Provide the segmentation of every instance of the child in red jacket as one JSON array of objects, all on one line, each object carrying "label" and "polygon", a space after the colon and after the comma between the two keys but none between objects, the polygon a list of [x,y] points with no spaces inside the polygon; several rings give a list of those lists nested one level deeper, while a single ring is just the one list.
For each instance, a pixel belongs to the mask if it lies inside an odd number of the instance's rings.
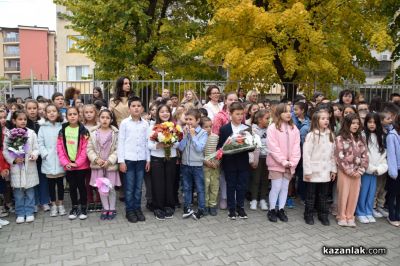
[{"label": "child in red jacket", "polygon": [[[5,134],[7,129],[5,128],[7,114],[5,110],[0,110],[0,194],[4,194],[2,196],[5,200],[5,196],[7,188],[7,181],[9,181],[9,171],[10,167],[8,163],[6,161],[3,155],[3,143]],[[0,220],[0,228],[5,225],[9,224],[9,222],[5,220],[1,219]],[[8,215],[8,212],[2,210],[1,208],[0,213],[0,217],[4,217]],[[3,208],[2,204],[0,207]]]}]

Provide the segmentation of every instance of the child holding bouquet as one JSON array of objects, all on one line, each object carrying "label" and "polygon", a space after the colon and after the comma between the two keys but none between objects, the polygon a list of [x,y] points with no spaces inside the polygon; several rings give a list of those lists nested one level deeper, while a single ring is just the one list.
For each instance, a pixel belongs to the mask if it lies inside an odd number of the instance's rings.
[{"label": "child holding bouquet", "polygon": [[[249,155],[247,151],[242,152],[231,155],[224,155],[222,159],[222,168],[224,172],[227,185],[227,198],[229,213],[228,217],[234,221],[236,218],[236,211],[239,218],[244,219],[248,218],[244,210],[244,198],[247,187],[247,181],[250,175]],[[248,126],[242,124],[244,116],[244,108],[239,102],[235,102],[230,105],[229,109],[231,118],[231,122],[220,128],[218,146],[217,144],[217,149],[222,148],[228,138],[233,134],[237,134],[241,131],[248,129]]]},{"label": "child holding bouquet", "polygon": [[148,146],[150,150],[151,159],[150,160],[152,192],[152,205],[154,209],[154,215],[157,220],[172,219],[175,209],[175,188],[174,190],[176,171],[177,149],[179,145],[179,141],[182,137],[181,127],[171,122],[172,118],[172,113],[170,107],[164,104],[161,104],[157,107],[155,125],[150,126],[149,131],[149,135]]},{"label": "child holding bouquet", "polygon": [[96,187],[100,190],[99,186],[103,185],[100,178],[107,178],[110,186],[108,193],[101,194],[99,192],[103,208],[100,217],[101,220],[113,220],[116,216],[116,195],[115,186],[121,186],[121,183],[118,171],[117,156],[117,152],[118,128],[111,126],[112,120],[112,113],[108,109],[100,110],[99,117],[100,125],[93,128],[90,133],[90,139],[88,143],[87,150],[88,158],[91,163],[91,172],[90,187]]},{"label": "child holding bouquet", "polygon": [[[270,222],[277,222],[277,218],[284,222],[288,221],[284,208],[287,199],[289,183],[294,174],[297,165],[301,157],[300,144],[300,132],[294,124],[291,117],[291,110],[290,105],[282,103],[276,107],[274,118],[275,122],[268,127],[267,134],[267,143],[268,155],[266,161],[269,171],[269,179],[271,179],[271,190],[269,194],[269,210],[267,216]],[[277,213],[275,209],[279,197],[279,208]]]},{"label": "child holding bouquet", "polygon": [[33,130],[26,128],[27,124],[27,114],[23,111],[17,110],[12,115],[12,122],[17,127],[9,131],[5,139],[5,146],[3,150],[4,157],[11,166],[11,185],[14,189],[15,206],[16,216],[16,223],[20,224],[25,222],[29,223],[34,221],[35,199],[35,194],[34,187],[39,184],[38,171],[37,173],[36,159],[38,158],[39,152],[36,133]]}]

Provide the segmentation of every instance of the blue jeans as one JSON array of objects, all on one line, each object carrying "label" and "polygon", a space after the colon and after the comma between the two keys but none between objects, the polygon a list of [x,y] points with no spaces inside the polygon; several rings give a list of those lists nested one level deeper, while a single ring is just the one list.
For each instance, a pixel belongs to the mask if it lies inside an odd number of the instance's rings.
[{"label": "blue jeans", "polygon": [[356,209],[356,215],[359,216],[372,216],[372,213],[375,195],[376,189],[377,177],[373,175],[367,174],[365,174],[361,176],[361,185],[360,192]]},{"label": "blue jeans", "polygon": [[227,204],[229,210],[233,210],[237,207],[242,208],[244,207],[244,202],[245,194],[247,187],[247,181],[250,175],[250,172],[246,170],[241,170],[229,171],[228,169],[224,169],[225,176],[227,187]]},{"label": "blue jeans", "polygon": [[127,172],[123,175],[124,181],[124,190],[125,198],[126,212],[136,211],[141,209],[141,205],[142,187],[144,177],[146,161],[132,161],[126,160],[125,163],[127,167]]},{"label": "blue jeans", "polygon": [[49,190],[48,181],[46,175],[41,172],[41,163],[38,163],[37,166],[38,173],[39,179],[39,185],[35,186],[35,205],[41,205],[48,204],[50,203]]},{"label": "blue jeans", "polygon": [[184,205],[184,207],[188,208],[191,206],[192,202],[193,180],[195,184],[197,192],[198,202],[198,208],[202,210],[205,208],[205,183],[204,179],[203,166],[193,166],[181,165],[181,173],[183,180]]},{"label": "blue jeans", "polygon": [[20,188],[16,188],[13,190],[15,202],[15,208],[16,216],[19,217],[31,216],[34,212],[35,200],[35,191],[34,187],[26,189]]}]

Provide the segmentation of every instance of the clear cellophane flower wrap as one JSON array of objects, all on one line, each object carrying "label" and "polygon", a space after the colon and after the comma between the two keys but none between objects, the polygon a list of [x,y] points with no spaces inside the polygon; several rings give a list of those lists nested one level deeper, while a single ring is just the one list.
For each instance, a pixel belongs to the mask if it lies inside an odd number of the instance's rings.
[{"label": "clear cellophane flower wrap", "polygon": [[183,131],[181,127],[175,123],[173,122],[164,122],[160,124],[156,124],[153,128],[153,131],[150,137],[151,140],[157,142],[162,143],[166,145],[166,147],[164,147],[165,155],[165,159],[169,161],[171,154],[171,146],[175,143],[180,141],[183,137]]},{"label": "clear cellophane flower wrap", "polygon": [[205,157],[205,160],[214,160],[212,159],[221,160],[224,155],[231,155],[243,152],[250,152],[256,149],[261,147],[261,140],[259,136],[251,132],[249,128],[241,131],[237,133],[232,134],[225,142],[223,146],[214,153],[210,155]]}]

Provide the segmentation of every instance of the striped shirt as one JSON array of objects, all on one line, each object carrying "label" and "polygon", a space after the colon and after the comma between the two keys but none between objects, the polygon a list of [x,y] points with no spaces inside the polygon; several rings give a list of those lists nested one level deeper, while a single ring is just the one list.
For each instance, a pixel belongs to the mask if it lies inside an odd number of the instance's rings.
[{"label": "striped shirt", "polygon": [[216,148],[218,143],[219,137],[219,136],[213,133],[211,133],[208,137],[204,151],[204,155],[207,156],[211,155],[212,153],[216,152]]}]

